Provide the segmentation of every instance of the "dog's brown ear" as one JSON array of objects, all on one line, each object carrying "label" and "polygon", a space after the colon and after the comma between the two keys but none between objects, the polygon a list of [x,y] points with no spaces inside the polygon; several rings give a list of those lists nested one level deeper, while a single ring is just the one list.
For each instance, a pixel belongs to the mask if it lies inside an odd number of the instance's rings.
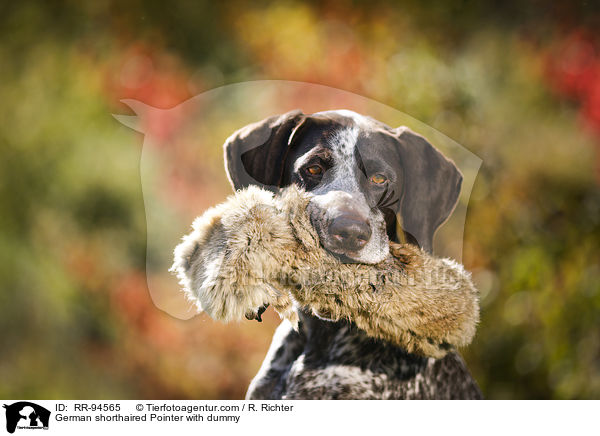
[{"label": "dog's brown ear", "polygon": [[251,185],[257,185],[273,191],[279,186],[283,175],[284,165],[294,131],[301,123],[306,116],[299,110],[294,110],[282,115],[274,116],[246,126],[232,134],[226,141],[224,146],[226,170],[233,187],[237,190]]},{"label": "dog's brown ear", "polygon": [[438,227],[446,221],[453,211],[457,203],[462,183],[462,175],[453,162],[445,157],[424,138],[405,127],[401,127],[394,130],[402,163],[403,176],[402,197],[398,211],[401,216],[401,226],[403,230],[413,236],[419,245],[427,251],[432,253],[433,245],[433,236]]}]

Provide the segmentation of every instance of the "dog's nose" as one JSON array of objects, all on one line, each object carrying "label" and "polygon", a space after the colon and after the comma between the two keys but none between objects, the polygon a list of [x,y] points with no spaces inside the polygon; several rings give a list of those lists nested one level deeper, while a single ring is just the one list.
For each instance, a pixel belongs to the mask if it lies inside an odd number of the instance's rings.
[{"label": "dog's nose", "polygon": [[371,236],[371,228],[368,222],[360,216],[352,214],[344,214],[333,219],[329,226],[329,232],[338,247],[346,251],[354,252],[362,248],[367,243]]}]

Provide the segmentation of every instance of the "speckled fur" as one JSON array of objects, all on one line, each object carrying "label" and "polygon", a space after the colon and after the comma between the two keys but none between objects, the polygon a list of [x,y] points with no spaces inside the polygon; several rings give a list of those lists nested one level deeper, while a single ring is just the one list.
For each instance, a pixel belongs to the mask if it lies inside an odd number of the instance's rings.
[{"label": "speckled fur", "polygon": [[289,322],[284,321],[277,331],[263,366],[250,385],[246,398],[251,399],[482,399],[481,392],[458,353],[450,352],[440,359],[418,356],[386,342],[372,338],[352,324],[344,321],[330,322],[317,319],[300,311],[300,330],[294,330]]}]

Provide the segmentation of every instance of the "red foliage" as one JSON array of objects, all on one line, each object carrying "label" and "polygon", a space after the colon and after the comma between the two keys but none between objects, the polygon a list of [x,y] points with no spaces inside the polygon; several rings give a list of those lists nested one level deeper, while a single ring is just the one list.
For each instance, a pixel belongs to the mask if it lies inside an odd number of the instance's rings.
[{"label": "red foliage", "polygon": [[600,80],[600,57],[593,37],[582,31],[576,31],[557,43],[551,52],[548,61],[548,70],[550,81],[555,91],[567,97],[585,101],[590,89]]},{"label": "red foliage", "polygon": [[191,97],[189,74],[176,58],[158,47],[153,47],[139,42],[113,55],[113,59],[105,68],[105,93],[111,106],[118,107],[119,100],[130,99],[143,103],[148,109],[144,114],[140,114],[144,131],[156,139],[156,144],[163,144],[176,132],[183,122],[185,117],[181,110],[175,109],[170,110]]},{"label": "red foliage", "polygon": [[550,86],[557,93],[574,101],[579,105],[581,117],[584,125],[598,138],[597,147],[597,177],[600,181],[600,39],[589,31],[579,29],[569,34],[563,39],[558,41],[549,53],[547,61],[547,75]]},{"label": "red foliage", "polygon": [[154,107],[165,109],[172,107],[191,97],[187,76],[177,60],[161,49],[151,47],[141,43],[137,43],[125,49],[114,56],[115,62],[106,70],[106,80],[108,95],[114,97],[118,100],[123,99],[134,99]]}]

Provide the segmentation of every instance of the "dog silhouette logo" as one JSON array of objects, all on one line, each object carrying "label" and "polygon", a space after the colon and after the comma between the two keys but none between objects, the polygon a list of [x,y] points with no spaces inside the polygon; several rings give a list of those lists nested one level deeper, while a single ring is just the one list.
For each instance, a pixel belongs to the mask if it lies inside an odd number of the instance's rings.
[{"label": "dog silhouette logo", "polygon": [[31,402],[22,401],[7,405],[2,406],[6,409],[6,428],[9,433],[14,433],[16,429],[48,429],[51,412],[43,407]]}]

